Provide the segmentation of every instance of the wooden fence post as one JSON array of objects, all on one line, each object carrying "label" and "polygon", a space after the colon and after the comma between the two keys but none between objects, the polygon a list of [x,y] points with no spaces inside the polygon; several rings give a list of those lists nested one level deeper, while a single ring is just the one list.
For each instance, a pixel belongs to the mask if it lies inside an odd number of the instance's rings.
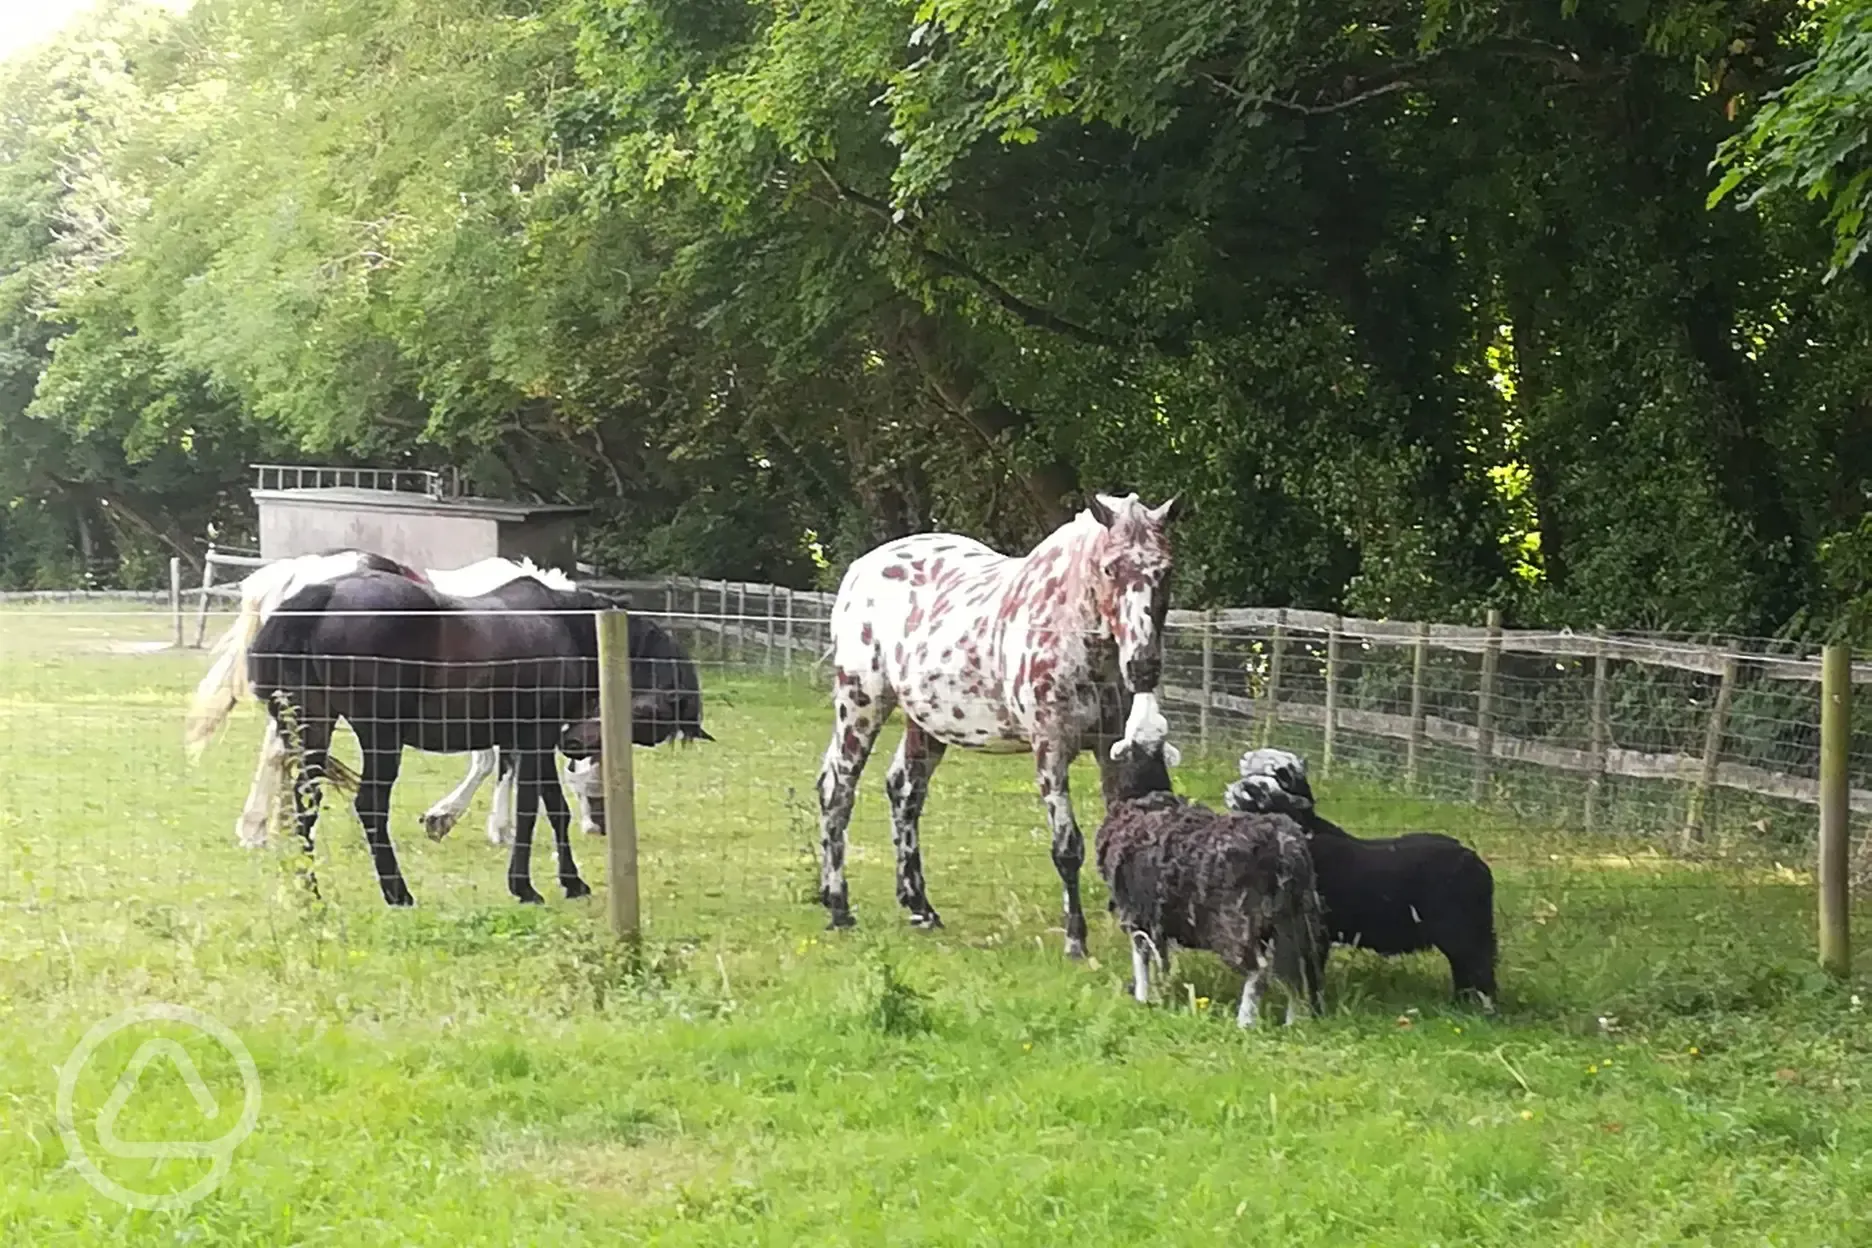
[{"label": "wooden fence post", "polygon": [[692,601],[691,622],[693,641],[693,652],[696,658],[701,659],[704,635],[702,623],[702,613],[703,591],[701,578],[691,578]]},{"label": "wooden fence post", "polygon": [[747,586],[745,582],[736,582],[736,655],[739,662],[746,664],[747,658],[749,625],[746,606]]},{"label": "wooden fence post", "polygon": [[205,557],[199,603],[196,634],[193,648],[201,649],[204,645],[211,591],[215,576],[215,546],[210,542]]},{"label": "wooden fence post", "polygon": [[1606,650],[1606,632],[1602,627],[1596,630],[1590,715],[1589,742],[1590,767],[1585,794],[1584,827],[1587,833],[1595,832],[1608,762],[1609,740],[1609,662]]},{"label": "wooden fence post", "polygon": [[729,655],[729,633],[728,629],[729,611],[729,582],[723,577],[717,581],[717,597],[719,633],[718,659],[723,667],[727,667]]},{"label": "wooden fence post", "polygon": [[1213,608],[1205,611],[1202,626],[1202,642],[1201,701],[1199,709],[1199,752],[1206,757],[1210,753],[1211,739],[1211,712],[1213,696],[1215,615]]},{"label": "wooden fence post", "polygon": [[1487,635],[1482,655],[1477,707],[1477,740],[1471,801],[1480,804],[1487,800],[1491,776],[1494,739],[1494,706],[1501,640],[1501,610],[1491,607],[1487,614]]},{"label": "wooden fence post", "polygon": [[1341,617],[1334,616],[1328,630],[1324,677],[1325,683],[1324,727],[1321,774],[1322,779],[1330,779],[1335,755],[1338,714],[1338,685],[1340,658]]},{"label": "wooden fence post", "polygon": [[766,588],[766,623],[764,635],[764,644],[763,671],[770,676],[775,666],[776,628],[776,601],[778,594],[778,587],[769,582]]},{"label": "wooden fence post", "polygon": [[1413,651],[1409,734],[1407,739],[1406,784],[1408,790],[1415,791],[1419,782],[1419,770],[1426,729],[1424,677],[1428,647],[1429,623],[1421,620],[1417,625]]},{"label": "wooden fence post", "polygon": [[1843,979],[1850,974],[1848,867],[1850,789],[1848,767],[1850,750],[1852,677],[1850,647],[1836,642],[1825,647],[1822,658],[1819,779],[1819,957],[1826,970]]},{"label": "wooden fence post", "polygon": [[1270,744],[1273,731],[1278,720],[1279,708],[1279,688],[1284,647],[1286,610],[1278,609],[1275,624],[1269,637],[1269,660],[1267,681],[1264,696],[1265,705],[1257,744],[1264,747]]},{"label": "wooden fence post", "polygon": [[1684,846],[1704,840],[1706,808],[1709,794],[1716,780],[1727,717],[1737,673],[1737,659],[1732,653],[1723,657],[1719,687],[1707,724],[1701,768],[1698,779],[1690,794],[1683,837]]},{"label": "wooden fence post", "polygon": [[608,879],[608,909],[612,930],[620,940],[635,941],[640,937],[641,927],[634,789],[628,611],[598,611],[601,741]]},{"label": "wooden fence post", "polygon": [[792,677],[794,661],[795,619],[794,590],[789,586],[785,591],[785,608],[783,670],[785,676],[790,683]]},{"label": "wooden fence post", "polygon": [[174,630],[174,646],[178,649],[183,649],[185,638],[181,583],[181,560],[179,556],[172,556],[169,561],[169,585],[170,605]]}]

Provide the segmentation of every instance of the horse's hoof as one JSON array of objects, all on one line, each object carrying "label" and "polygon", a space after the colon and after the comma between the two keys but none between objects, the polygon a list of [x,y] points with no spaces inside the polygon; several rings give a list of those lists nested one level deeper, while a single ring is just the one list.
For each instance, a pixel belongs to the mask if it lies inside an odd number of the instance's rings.
[{"label": "horse's hoof", "polygon": [[855,927],[856,923],[855,915],[848,911],[834,913],[831,917],[826,930],[834,930]]},{"label": "horse's hoof", "polygon": [[566,897],[568,900],[586,897],[591,895],[593,889],[580,878],[574,877],[570,880],[561,883]]},{"label": "horse's hoof", "polygon": [[1068,959],[1077,960],[1083,960],[1087,954],[1083,939],[1077,938],[1069,938],[1065,945],[1065,955]]},{"label": "horse's hoof", "polygon": [[943,924],[938,914],[933,909],[918,913],[913,913],[909,920],[912,927],[921,930],[932,930],[941,928]]},{"label": "horse's hoof", "polygon": [[406,887],[399,884],[396,888],[386,886],[383,891],[386,904],[395,907],[406,907],[415,905],[415,899]]},{"label": "horse's hoof", "polygon": [[425,814],[421,821],[425,834],[433,841],[439,841],[443,839],[449,834],[456,822],[453,817]]},{"label": "horse's hoof", "polygon": [[517,901],[523,904],[544,904],[544,897],[528,882],[510,882],[510,892]]}]

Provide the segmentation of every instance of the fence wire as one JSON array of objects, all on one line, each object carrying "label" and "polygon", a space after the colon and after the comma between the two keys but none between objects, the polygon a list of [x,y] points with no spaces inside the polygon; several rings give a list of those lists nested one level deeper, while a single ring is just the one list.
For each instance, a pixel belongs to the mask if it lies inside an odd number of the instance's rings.
[{"label": "fence wire", "polygon": [[[1216,807],[1244,749],[1274,743],[1306,758],[1323,815],[1362,837],[1443,830],[1477,847],[1495,870],[1503,955],[1524,984],[1596,977],[1627,987],[1648,950],[1719,958],[1722,941],[1775,932],[1795,957],[1812,950],[1819,692],[1815,681],[1789,677],[1791,652],[1724,643],[1735,663],[1695,672],[1619,655],[1541,654],[1512,639],[1494,654],[1418,640],[1413,624],[1376,640],[1303,627],[1201,622],[1179,611],[1165,638],[1164,702],[1185,760],[1177,787]],[[208,655],[176,640],[172,613],[111,603],[0,607],[0,963],[61,957],[72,941],[163,941],[206,921],[246,927],[256,941],[282,941],[279,915],[294,911],[298,852],[289,833],[256,848],[239,845],[235,827],[257,763],[263,716],[244,704],[194,767],[183,757],[182,716]],[[711,741],[634,750],[639,886],[646,935],[681,942],[793,940],[820,927],[818,769],[832,732],[829,594],[688,579],[605,587],[670,630],[697,666]],[[931,781],[921,844],[931,900],[954,935],[969,944],[1058,943],[1059,892],[1031,757],[952,750]],[[407,750],[392,797],[389,830],[430,941],[511,923],[507,848],[488,842],[497,777],[489,776],[447,838],[425,836],[421,816],[465,779],[468,756]],[[326,796],[316,859],[326,933],[339,943],[389,921],[350,795]],[[870,755],[848,837],[852,900],[861,924],[899,923],[884,773],[902,730],[898,715]],[[1861,685],[1850,770],[1856,850],[1872,808],[1872,687]],[[551,832],[543,816],[534,829],[533,877],[551,912],[603,904],[567,902],[555,884]],[[1072,770],[1074,807],[1089,842],[1103,813],[1095,764],[1083,756]],[[575,794],[572,851],[592,888],[606,888],[605,842],[580,829]],[[1104,892],[1088,862],[1086,910],[1101,930]],[[1675,982],[1636,991],[1693,993],[1695,976],[1678,957]],[[218,605],[204,628],[210,646],[233,617]],[[341,728],[336,755],[356,767],[357,743]]]}]

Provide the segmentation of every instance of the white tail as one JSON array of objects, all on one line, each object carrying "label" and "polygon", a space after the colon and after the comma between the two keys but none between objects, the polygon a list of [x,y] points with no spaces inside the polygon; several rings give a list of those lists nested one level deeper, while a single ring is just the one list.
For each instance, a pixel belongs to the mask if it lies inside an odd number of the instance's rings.
[{"label": "white tail", "polygon": [[338,555],[311,555],[284,559],[257,569],[241,582],[241,606],[238,616],[212,648],[213,663],[194,691],[185,723],[184,741],[191,761],[196,761],[239,701],[249,695],[246,660],[249,649],[266,618],[300,588],[354,571],[359,564],[359,555],[349,552]]}]

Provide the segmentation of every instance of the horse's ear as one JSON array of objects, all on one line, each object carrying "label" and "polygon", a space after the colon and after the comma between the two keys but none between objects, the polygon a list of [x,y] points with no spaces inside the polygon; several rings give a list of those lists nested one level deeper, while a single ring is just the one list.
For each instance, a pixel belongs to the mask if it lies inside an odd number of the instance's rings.
[{"label": "horse's ear", "polygon": [[1089,499],[1088,508],[1096,520],[1103,526],[1108,528],[1112,526],[1116,519],[1115,506],[1117,500],[1109,500],[1102,494],[1095,493]]},{"label": "horse's ear", "polygon": [[1180,496],[1174,495],[1158,507],[1149,511],[1150,519],[1159,527],[1166,525],[1180,512]]}]

